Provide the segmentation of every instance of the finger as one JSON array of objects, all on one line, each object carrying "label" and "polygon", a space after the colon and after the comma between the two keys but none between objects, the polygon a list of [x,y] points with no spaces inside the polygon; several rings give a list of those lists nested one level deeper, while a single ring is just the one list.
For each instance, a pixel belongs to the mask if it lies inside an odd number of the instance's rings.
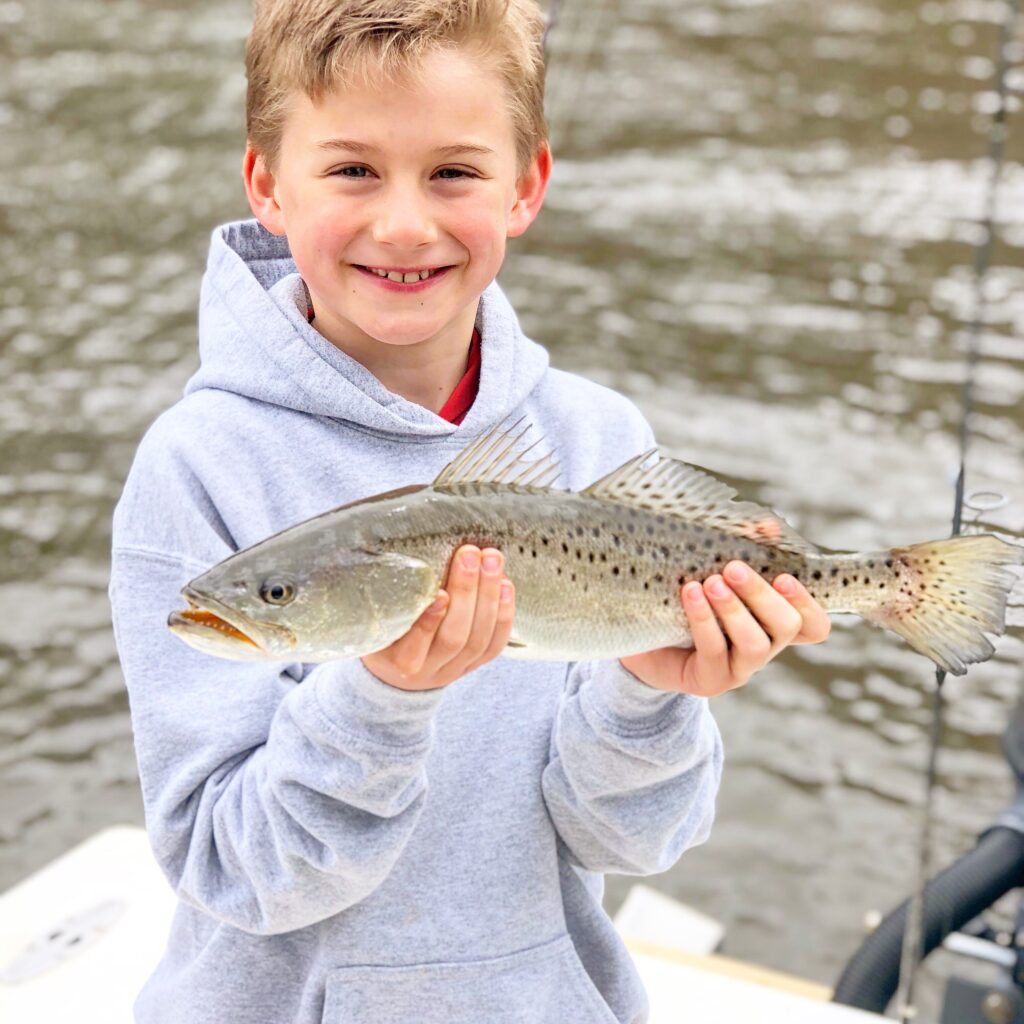
[{"label": "finger", "polygon": [[402,676],[411,677],[419,673],[424,663],[435,636],[443,620],[451,599],[445,590],[441,590],[432,605],[423,612],[407,633],[382,650],[366,657],[372,670],[377,658],[389,660],[391,664]]},{"label": "finger", "polygon": [[728,642],[700,583],[692,580],[682,588],[683,606],[692,636],[694,649],[712,667],[728,669]]},{"label": "finger", "polygon": [[747,607],[718,573],[707,579],[704,584],[704,591],[721,625],[722,630],[732,643],[732,648],[729,654],[729,665],[732,675],[746,679],[771,659],[773,645],[771,639]]},{"label": "finger", "polygon": [[826,611],[800,582],[788,573],[775,578],[772,583],[773,588],[784,597],[801,616],[801,626],[796,636],[791,642],[796,644],[815,643],[821,642],[829,636],[831,629],[831,621]]},{"label": "finger", "polygon": [[803,628],[803,620],[799,611],[778,591],[742,561],[732,561],[725,566],[723,574],[730,587],[751,612],[756,620],[771,639],[774,654],[794,640]]},{"label": "finger", "polygon": [[481,569],[477,591],[475,611],[469,635],[463,649],[457,660],[463,665],[476,664],[481,659],[491,643],[499,614],[504,558],[499,550],[492,548],[486,548],[482,550]]},{"label": "finger", "polygon": [[452,661],[463,649],[470,634],[476,609],[480,570],[480,549],[474,545],[464,545],[457,550],[451,562],[445,586],[450,596],[450,604],[430,647],[425,660],[425,668],[434,671]]},{"label": "finger", "polygon": [[471,671],[497,657],[504,651],[508,644],[514,623],[515,605],[515,593],[513,585],[509,580],[503,579],[500,584],[498,612],[490,641],[481,657],[467,667],[466,671]]}]

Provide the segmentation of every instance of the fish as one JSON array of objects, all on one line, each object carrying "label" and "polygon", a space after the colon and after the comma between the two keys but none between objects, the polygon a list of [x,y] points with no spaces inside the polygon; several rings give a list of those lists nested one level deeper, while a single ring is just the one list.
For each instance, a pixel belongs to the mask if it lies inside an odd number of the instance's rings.
[{"label": "fish", "polygon": [[971,534],[869,552],[832,551],[812,545],[771,508],[739,498],[736,490],[704,469],[661,454],[657,446],[635,456],[579,492],[554,487],[560,471],[554,452],[530,457],[543,438],[521,448],[532,425],[524,420],[497,427],[463,449],[431,483],[407,486],[348,503],[290,527],[233,554],[187,584],[180,593],[188,608],[171,612],[167,625],[176,636],[200,651],[232,660],[318,662],[357,657],[383,649],[404,634],[438,595],[454,552],[464,543],[500,549],[517,596],[514,624],[504,657],[564,661],[618,658],[667,646],[693,646],[678,589],[690,580],[703,581],[734,559],[744,560],[767,581],[785,572],[799,579],[827,613],[851,612],[894,633],[945,671],[959,676],[995,652],[988,635],[1004,633],[1007,596],[1024,561],[1024,548],[989,534]]}]

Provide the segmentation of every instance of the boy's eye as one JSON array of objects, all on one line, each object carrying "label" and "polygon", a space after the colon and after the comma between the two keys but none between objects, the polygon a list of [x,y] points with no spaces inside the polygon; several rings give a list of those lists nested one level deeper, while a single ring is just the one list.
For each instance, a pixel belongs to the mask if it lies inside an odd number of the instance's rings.
[{"label": "boy's eye", "polygon": [[360,166],[348,166],[340,168],[333,173],[340,176],[344,176],[358,179],[365,178],[369,173],[368,167]]},{"label": "boy's eye", "polygon": [[436,172],[437,176],[443,180],[457,180],[460,178],[466,178],[475,176],[460,168],[452,167],[443,168]]}]

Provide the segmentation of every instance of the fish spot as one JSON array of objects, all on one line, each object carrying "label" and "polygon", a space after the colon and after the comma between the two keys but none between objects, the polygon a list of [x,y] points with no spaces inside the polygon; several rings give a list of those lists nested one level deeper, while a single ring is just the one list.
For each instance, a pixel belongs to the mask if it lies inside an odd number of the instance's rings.
[{"label": "fish spot", "polygon": [[561,545],[562,551],[563,553],[567,554],[569,550],[568,544],[564,542],[563,541]]},{"label": "fish spot", "polygon": [[635,533],[635,528],[636,530],[635,524],[631,523],[627,523],[627,530],[630,534]]},{"label": "fish spot", "polygon": [[664,581],[664,575],[660,574],[655,574],[654,578],[655,582],[660,583]]},{"label": "fish spot", "polygon": [[537,558],[537,550],[535,549],[531,549],[531,554],[533,558]]},{"label": "fish spot", "polygon": [[589,562],[592,563],[595,561],[595,556],[593,552],[589,552],[588,554]]},{"label": "fish spot", "polygon": [[815,570],[812,575],[815,580],[819,580],[822,578],[822,574],[821,570]]},{"label": "fish spot", "polygon": [[596,526],[592,528],[592,535],[596,538],[600,537],[601,528]]},{"label": "fish spot", "polygon": [[613,575],[617,576],[620,574],[620,570],[618,566],[613,566],[612,571]]},{"label": "fish spot", "polygon": [[577,548],[575,551],[576,558],[579,560],[582,559],[582,550]]},{"label": "fish spot", "polygon": [[847,577],[843,577],[842,581],[842,585],[847,587],[849,583],[849,579]]},{"label": "fish spot", "polygon": [[712,549],[714,542],[712,538],[709,538],[704,541],[704,547],[707,549]]},{"label": "fish spot", "polygon": [[571,575],[571,582],[575,582],[577,577],[575,572],[574,571]]},{"label": "fish spot", "polygon": [[577,527],[575,533],[577,537],[582,537],[584,534],[584,527]]},{"label": "fish spot", "polygon": [[762,565],[759,571],[763,574],[770,572],[772,566],[768,565]]},{"label": "fish spot", "polygon": [[647,589],[648,591],[650,586],[649,581],[645,580],[643,585],[645,592]]},{"label": "fish spot", "polygon": [[836,577],[837,577],[839,572],[838,568],[832,568],[830,572],[831,577],[835,578]]},{"label": "fish spot", "polygon": [[696,576],[699,570],[697,565],[691,565],[687,568],[691,576]]},{"label": "fish spot", "polygon": [[607,557],[606,553],[602,552],[601,552],[599,558],[600,556],[600,561],[603,563],[607,562]]},{"label": "fish spot", "polygon": [[696,551],[696,545],[693,543],[687,543],[686,547],[686,551],[691,553]]},{"label": "fish spot", "polygon": [[541,540],[543,546],[548,546],[549,542],[548,538],[542,536]]},{"label": "fish spot", "polygon": [[653,536],[655,530],[653,524],[648,524],[646,527],[646,532],[649,536]]},{"label": "fish spot", "polygon": [[629,570],[630,572],[631,577],[635,577],[637,571],[635,566],[631,565]]},{"label": "fish spot", "polygon": [[668,598],[666,598],[662,601],[664,606],[668,606],[670,602]]}]

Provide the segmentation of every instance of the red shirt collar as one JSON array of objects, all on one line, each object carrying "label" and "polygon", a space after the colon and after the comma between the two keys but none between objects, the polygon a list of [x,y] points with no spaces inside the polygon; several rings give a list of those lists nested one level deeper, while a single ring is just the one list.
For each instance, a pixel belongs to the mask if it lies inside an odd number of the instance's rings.
[{"label": "red shirt collar", "polygon": [[466,372],[438,414],[442,418],[454,424],[460,424],[471,407],[478,393],[481,364],[481,340],[478,331],[474,328]]}]

